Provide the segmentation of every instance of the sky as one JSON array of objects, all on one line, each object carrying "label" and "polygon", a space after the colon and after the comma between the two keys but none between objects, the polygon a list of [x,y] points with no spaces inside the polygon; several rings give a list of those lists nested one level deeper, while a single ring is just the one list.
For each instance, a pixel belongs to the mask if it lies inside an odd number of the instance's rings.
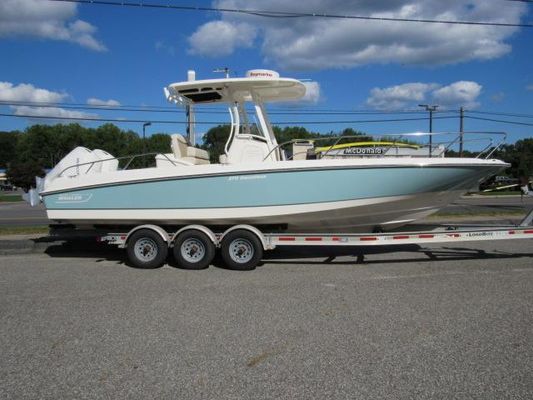
[{"label": "sky", "polygon": [[[55,123],[59,120],[43,120],[36,117],[133,119],[139,122],[116,122],[122,128],[142,132],[142,121],[153,121],[146,134],[159,132],[184,133],[186,127],[181,123],[164,124],[156,120],[184,121],[183,110],[156,113],[124,110],[124,106],[145,107],[170,107],[161,90],[169,83],[186,80],[188,70],[195,69],[197,80],[221,77],[214,69],[228,67],[232,76],[244,76],[247,70],[259,68],[276,70],[282,76],[305,80],[308,91],[304,99],[296,103],[271,105],[271,122],[287,125],[299,125],[315,131],[326,132],[350,128],[376,134],[428,131],[427,113],[404,114],[398,111],[421,109],[418,104],[439,105],[433,124],[434,131],[458,131],[460,106],[467,110],[464,122],[466,131],[506,131],[510,143],[533,136],[533,28],[425,23],[332,18],[294,17],[284,18],[241,13],[142,7],[111,6],[40,0],[0,0],[0,101],[33,103],[0,105],[0,114],[34,116],[18,118],[0,115],[0,131],[23,129],[35,123]],[[533,3],[508,0],[376,0],[310,0],[303,2],[240,0],[201,1],[144,0],[144,4],[159,4],[301,13],[320,13],[395,18],[474,21],[514,24],[533,24]],[[221,108],[201,108],[197,116],[199,136],[215,123],[229,121]],[[119,107],[113,110],[66,108],[68,104]],[[422,118],[415,121],[363,122],[407,118]],[[473,117],[511,121],[515,124],[478,120]],[[40,101],[57,106],[44,108],[36,106]],[[86,126],[97,126],[105,122],[82,122]],[[332,112],[356,111],[365,113],[337,114]]]}]

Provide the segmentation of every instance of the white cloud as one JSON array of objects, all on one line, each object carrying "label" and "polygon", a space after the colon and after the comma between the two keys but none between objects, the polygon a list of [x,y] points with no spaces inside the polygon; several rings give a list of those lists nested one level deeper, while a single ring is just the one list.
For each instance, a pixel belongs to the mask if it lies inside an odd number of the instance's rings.
[{"label": "white cloud", "polygon": [[[276,63],[283,68],[297,70],[308,69],[341,68],[373,63],[395,63],[425,65],[437,65],[497,58],[509,52],[512,48],[505,42],[518,28],[507,27],[369,21],[352,19],[300,18],[268,18],[252,15],[229,13],[222,13],[221,20],[208,22],[200,27],[189,39],[192,53],[211,56],[228,55],[239,47],[249,47],[257,34],[260,38],[265,59]],[[459,20],[517,23],[527,12],[527,5],[519,2],[507,2],[503,7],[500,3],[483,0],[455,0],[451,1],[433,0],[360,0],[356,1],[320,0],[310,0],[303,2],[288,2],[284,0],[274,0],[267,2],[255,0],[215,0],[216,7],[256,10],[266,10],[294,12],[312,12],[343,15],[361,15],[377,17]],[[242,29],[243,23],[250,28]]]},{"label": "white cloud", "polygon": [[95,51],[103,51],[107,50],[104,44],[93,37],[98,29],[89,23],[75,18],[77,14],[77,5],[73,3],[61,3],[38,0],[1,0],[0,5],[0,37],[13,36],[33,36],[48,39],[72,42]]},{"label": "white cloud", "polygon": [[58,117],[62,119],[67,118],[95,118],[99,115],[92,113],[88,113],[80,111],[72,110],[67,110],[62,108],[56,107],[39,107],[17,106],[12,107],[14,115],[25,115],[29,118],[37,119],[40,117]]},{"label": "white cloud", "polygon": [[441,109],[452,108],[463,106],[471,109],[479,106],[477,100],[483,87],[474,81],[458,81],[446,86],[435,83],[421,83],[419,82],[402,84],[385,88],[376,88],[372,89],[366,102],[368,106],[381,110],[397,110],[417,107],[419,103],[430,99],[432,103],[438,105]]},{"label": "white cloud", "polygon": [[306,92],[304,96],[298,101],[303,102],[315,104],[320,100],[320,87],[319,83],[314,81],[309,81],[311,82],[303,82],[303,83],[306,88]]},{"label": "white cloud", "polygon": [[56,103],[62,101],[68,97],[68,94],[51,91],[45,89],[37,88],[31,84],[23,83],[16,86],[9,82],[0,82],[0,100],[18,102],[35,102]]},{"label": "white cloud", "polygon": [[414,103],[418,103],[425,100],[428,92],[438,87],[440,85],[423,83],[407,83],[385,88],[373,88],[370,93],[370,97],[366,101],[367,105],[373,108],[383,110],[394,110],[406,108]]},{"label": "white cloud", "polygon": [[529,85],[526,86],[526,90],[531,91],[533,91],[533,84]]},{"label": "white cloud", "polygon": [[[15,85],[9,82],[0,82],[0,100],[8,102],[50,103],[52,105],[66,100],[69,96],[68,93],[51,91],[43,88],[38,88],[31,84],[25,83]],[[29,118],[48,117],[73,118],[92,118],[99,116],[96,114],[73,110],[69,110],[58,107],[36,107],[24,105],[11,105],[9,106],[15,115],[31,115]]]},{"label": "white cloud", "polygon": [[90,98],[87,100],[87,104],[97,106],[118,106],[122,105],[118,101],[111,99],[107,100],[103,100],[96,98]]},{"label": "white cloud", "polygon": [[472,109],[472,108],[476,108],[480,105],[476,100],[481,92],[482,86],[475,82],[469,81],[459,81],[435,90],[432,94],[435,104],[439,104],[443,108],[447,108],[461,106]]},{"label": "white cloud", "polygon": [[214,57],[219,56],[226,56],[232,53],[236,47],[251,47],[256,36],[256,31],[254,27],[247,23],[232,23],[225,21],[212,21],[203,25],[194,33],[188,39],[190,47],[189,52],[192,54]]}]

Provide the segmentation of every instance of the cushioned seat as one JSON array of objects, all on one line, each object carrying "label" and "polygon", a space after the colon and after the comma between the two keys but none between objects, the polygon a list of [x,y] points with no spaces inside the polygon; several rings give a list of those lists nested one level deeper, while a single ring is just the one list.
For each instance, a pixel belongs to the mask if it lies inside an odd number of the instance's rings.
[{"label": "cushioned seat", "polygon": [[209,164],[209,155],[207,151],[192,146],[188,146],[186,139],[181,135],[177,134],[173,134],[171,137],[171,147],[175,158],[184,160],[193,164]]}]

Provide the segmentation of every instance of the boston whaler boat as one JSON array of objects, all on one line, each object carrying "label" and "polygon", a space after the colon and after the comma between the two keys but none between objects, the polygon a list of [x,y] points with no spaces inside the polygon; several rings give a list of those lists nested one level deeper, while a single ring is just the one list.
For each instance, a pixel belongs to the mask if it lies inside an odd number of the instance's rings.
[{"label": "boston whaler boat", "polygon": [[[508,164],[495,159],[443,157],[442,145],[432,147],[426,156],[409,154],[382,156],[380,152],[364,157],[335,157],[340,145],[331,146],[331,152],[323,147],[315,153],[313,140],[292,142],[291,157],[277,142],[266,112],[264,103],[300,99],[305,93],[305,85],[298,80],[281,77],[271,70],[252,70],[244,78],[194,79],[169,85],[165,90],[168,101],[190,107],[199,104],[228,104],[231,123],[231,132],[218,164],[210,164],[207,152],[192,146],[180,135],[171,135],[171,153],[155,155],[156,167],[136,169],[119,169],[119,160],[106,152],[78,147],[61,160],[44,178],[39,193],[46,207],[48,218],[56,223],[90,227],[154,225],[162,232],[179,232],[180,228],[194,224],[202,227],[207,236],[214,237],[240,224],[271,232],[367,232],[388,230],[422,218],[442,208],[486,178],[506,168]],[[181,248],[183,259],[192,263],[191,252]]]}]

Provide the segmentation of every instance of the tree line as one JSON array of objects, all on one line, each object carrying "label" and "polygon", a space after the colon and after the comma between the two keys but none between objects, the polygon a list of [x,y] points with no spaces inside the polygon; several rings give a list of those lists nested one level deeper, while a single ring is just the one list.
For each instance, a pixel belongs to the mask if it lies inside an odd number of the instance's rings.
[{"label": "tree line", "polygon": [[[43,125],[33,125],[22,131],[0,132],[0,168],[6,169],[13,184],[27,189],[36,176],[44,176],[44,170],[52,168],[69,152],[78,145],[93,149],[98,148],[106,151],[116,157],[145,153],[170,153],[170,135],[161,133],[152,134],[144,140],[133,130],[123,130],[112,124],[105,124],[97,128],[88,128],[73,122],[72,124]],[[373,139],[363,133],[350,128],[337,132],[331,132],[326,134],[310,131],[303,127],[283,127],[273,127],[278,143],[284,143],[294,139],[320,139],[316,145],[323,146],[331,145],[338,140],[332,137],[345,136],[339,143],[354,141],[369,141]],[[524,176],[530,176],[533,171],[533,137],[502,146],[493,156],[508,162],[512,165],[507,172],[509,176],[517,178]],[[224,147],[230,132],[230,125],[220,125],[210,129],[203,137],[203,144],[199,146],[210,152],[211,162],[218,162],[218,156],[224,152]],[[147,166],[148,159],[134,159],[130,167]],[[154,157],[149,157],[149,162],[154,163]]]},{"label": "tree line", "polygon": [[[82,146],[92,149],[98,148],[106,151],[116,157],[121,157],[136,154],[156,152],[157,153],[170,153],[170,139],[167,134],[157,133],[150,136],[144,140],[135,132],[131,130],[123,130],[112,124],[105,124],[97,128],[89,128],[74,123],[72,124],[42,125],[34,125],[29,127],[24,131],[0,132],[0,168],[7,169],[7,174],[12,184],[27,189],[34,181],[34,176],[43,176],[45,170],[53,168],[64,156],[77,146]],[[136,159],[132,162],[131,167],[144,165],[145,159]]]}]

